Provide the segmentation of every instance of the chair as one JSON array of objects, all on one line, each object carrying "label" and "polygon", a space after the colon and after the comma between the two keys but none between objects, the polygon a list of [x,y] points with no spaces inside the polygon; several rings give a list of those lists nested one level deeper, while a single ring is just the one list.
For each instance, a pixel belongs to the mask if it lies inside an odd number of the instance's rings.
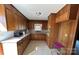
[{"label": "chair", "polygon": [[62,54],[61,50],[60,52],[61,48],[65,47],[59,42],[55,42],[54,45],[53,49],[54,48],[52,51],[52,53],[55,52],[58,54],[56,55],[62,55]]}]

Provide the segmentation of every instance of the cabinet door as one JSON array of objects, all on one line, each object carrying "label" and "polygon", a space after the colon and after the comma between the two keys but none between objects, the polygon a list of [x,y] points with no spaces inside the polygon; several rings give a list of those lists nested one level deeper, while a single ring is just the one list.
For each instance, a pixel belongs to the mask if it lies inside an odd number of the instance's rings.
[{"label": "cabinet door", "polygon": [[70,5],[67,5],[65,6],[57,13],[56,22],[57,23],[69,20],[68,18],[69,18],[70,9]]},{"label": "cabinet door", "polygon": [[0,45],[0,55],[3,55],[3,48],[1,42]]},{"label": "cabinet door", "polygon": [[21,55],[23,54],[24,48],[23,43],[24,39],[20,40],[17,44],[17,46],[18,54]]},{"label": "cabinet door", "polygon": [[26,28],[26,21],[27,20],[23,19],[24,27],[25,30]]},{"label": "cabinet door", "polygon": [[34,40],[38,40],[38,36],[37,38],[38,35],[34,33],[31,35],[33,41]]},{"label": "cabinet door", "polygon": [[14,14],[12,10],[6,8],[7,20],[6,19],[7,23],[7,27],[8,31],[11,31],[16,30],[15,21],[15,19]]},{"label": "cabinet door", "polygon": [[58,25],[60,24],[56,24],[56,14],[50,14],[48,20],[49,18],[48,23],[48,29],[47,42],[49,47],[52,48],[55,42],[57,41],[58,37],[58,33],[59,29],[58,31],[59,27]]},{"label": "cabinet door", "polygon": [[18,45],[17,48],[19,56],[20,55],[22,54],[22,49],[21,45]]},{"label": "cabinet door", "polygon": [[18,42],[17,45],[18,54],[21,55],[23,54],[25,50],[28,45],[30,40],[29,41],[29,36],[27,36],[25,37]]},{"label": "cabinet door", "polygon": [[23,20],[21,15],[19,15],[19,29],[22,30],[23,28]]},{"label": "cabinet door", "polygon": [[18,16],[19,15],[15,14],[15,21],[16,25],[15,23],[16,27],[16,30],[19,30],[19,25]]},{"label": "cabinet door", "polygon": [[33,33],[35,34],[31,34],[31,39],[34,40],[39,40],[43,41],[46,40],[46,34],[38,33]]}]

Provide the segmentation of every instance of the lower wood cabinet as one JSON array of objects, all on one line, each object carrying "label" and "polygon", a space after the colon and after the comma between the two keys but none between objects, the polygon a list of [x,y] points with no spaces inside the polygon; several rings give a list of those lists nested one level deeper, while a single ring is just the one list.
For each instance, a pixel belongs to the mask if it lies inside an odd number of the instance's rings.
[{"label": "lower wood cabinet", "polygon": [[27,36],[22,39],[17,43],[18,55],[22,55],[24,52],[30,41],[30,37],[29,39],[30,35]]},{"label": "lower wood cabinet", "polygon": [[46,41],[46,34],[42,33],[32,33],[31,36],[31,40],[37,40]]},{"label": "lower wood cabinet", "polygon": [[0,55],[3,55],[3,48],[1,42],[0,45]]},{"label": "lower wood cabinet", "polygon": [[17,47],[18,55],[23,55],[24,52],[28,45],[30,41],[30,39],[33,40],[37,40],[46,41],[46,37],[47,37],[45,33],[33,33],[25,37],[19,41],[18,40]]}]

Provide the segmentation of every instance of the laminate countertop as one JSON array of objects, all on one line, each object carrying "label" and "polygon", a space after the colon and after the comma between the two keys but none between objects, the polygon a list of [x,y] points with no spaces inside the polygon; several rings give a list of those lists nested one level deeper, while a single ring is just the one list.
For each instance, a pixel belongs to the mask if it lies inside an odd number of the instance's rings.
[{"label": "laminate countertop", "polygon": [[47,30],[43,30],[39,31],[31,30],[31,34],[47,34],[49,32]]},{"label": "laminate countertop", "polygon": [[23,35],[20,37],[13,37],[6,40],[0,41],[2,43],[16,43],[22,39],[30,34],[31,33],[26,33],[28,34]]}]

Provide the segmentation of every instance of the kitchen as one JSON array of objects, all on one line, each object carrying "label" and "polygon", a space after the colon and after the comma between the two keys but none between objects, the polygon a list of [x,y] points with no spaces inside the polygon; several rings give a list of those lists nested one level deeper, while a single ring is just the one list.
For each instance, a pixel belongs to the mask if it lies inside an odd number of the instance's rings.
[{"label": "kitchen", "polygon": [[[76,32],[78,21],[77,16],[78,18],[79,5],[77,4],[70,4],[64,5],[66,4],[62,4],[54,5],[56,4],[46,5],[40,5],[40,4],[36,6],[35,4],[34,7],[35,7],[34,9],[32,5],[22,5],[18,4],[17,6],[17,4],[13,5],[9,4],[0,4],[0,54],[3,55],[28,55],[30,54],[26,54],[25,51],[27,52],[28,50],[32,49],[32,45],[36,43],[38,43],[35,45],[39,45],[35,47],[34,48],[33,50],[37,52],[38,49],[40,49],[39,47],[40,44],[43,48],[42,51],[44,48],[43,44],[45,43],[47,49],[44,50],[44,53],[45,54],[52,55],[54,52],[52,52],[53,48],[55,48],[54,46],[56,42],[60,44],[61,45],[63,45],[62,49],[60,50],[61,52],[61,54],[68,55],[72,54],[73,46],[76,34]],[[40,54],[39,55],[43,54],[41,51],[41,53],[40,52],[37,54],[36,55]],[[31,44],[30,48],[27,47]],[[45,12],[49,11],[51,12],[48,12],[48,14]],[[45,9],[42,10],[42,8],[44,8],[45,6]],[[58,52],[56,51],[55,51],[56,54]],[[32,41],[33,43],[33,44],[31,43]],[[10,51],[11,49],[12,51],[12,52]],[[47,6],[47,11],[46,9]],[[42,14],[45,13],[44,15]],[[39,19],[37,20],[34,19]],[[45,42],[43,43],[40,42]],[[47,53],[45,52],[48,51]],[[33,55],[32,52],[31,54]],[[34,12],[35,10],[35,14]],[[46,18],[44,18],[45,16]],[[29,19],[30,17],[30,21]],[[47,17],[46,16],[47,14]],[[45,20],[46,19],[48,20]],[[65,52],[62,52],[63,51]]]}]

